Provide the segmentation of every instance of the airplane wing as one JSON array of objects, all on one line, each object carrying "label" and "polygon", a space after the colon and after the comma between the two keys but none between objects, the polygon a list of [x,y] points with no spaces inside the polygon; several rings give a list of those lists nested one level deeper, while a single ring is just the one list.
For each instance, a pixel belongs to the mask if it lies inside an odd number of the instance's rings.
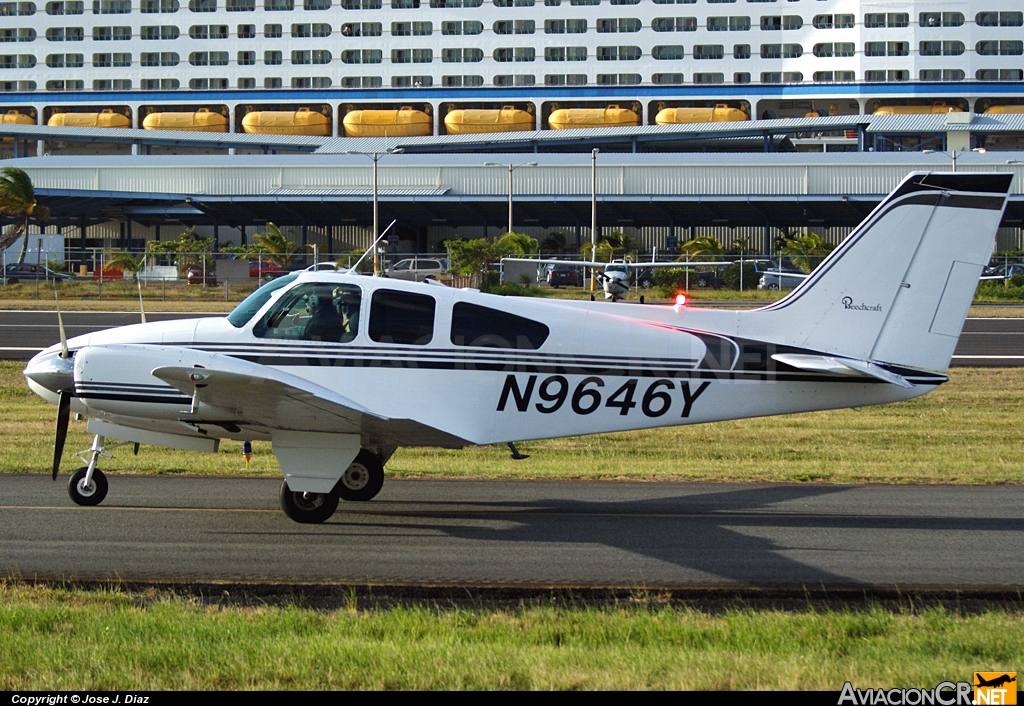
[{"label": "airplane wing", "polygon": [[152,369],[152,375],[193,398],[192,409],[183,411],[181,420],[198,424],[209,423],[225,426],[257,426],[272,430],[316,431],[362,434],[385,444],[399,446],[432,446],[462,449],[468,442],[431,426],[409,419],[394,419],[372,411],[329,389],[300,377],[265,366],[215,354],[203,367],[163,366]]},{"label": "airplane wing", "polygon": [[[615,265],[641,269],[656,268],[680,268],[702,266],[726,266],[732,263],[727,261],[656,262],[597,262],[593,261],[519,258],[502,258],[503,262],[531,263],[538,265],[561,265],[566,266],[603,268],[609,265]],[[744,262],[753,262],[752,258]]]}]

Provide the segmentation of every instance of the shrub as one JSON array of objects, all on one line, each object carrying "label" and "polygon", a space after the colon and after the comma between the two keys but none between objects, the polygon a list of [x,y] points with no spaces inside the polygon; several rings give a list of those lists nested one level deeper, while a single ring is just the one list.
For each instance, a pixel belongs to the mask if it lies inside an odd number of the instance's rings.
[{"label": "shrub", "polygon": [[[735,262],[723,268],[722,277],[726,285],[729,289],[736,290],[740,290],[740,262]],[[749,261],[743,261],[742,282],[744,290],[752,289],[756,289],[758,281],[758,276],[756,267],[754,262]]]}]

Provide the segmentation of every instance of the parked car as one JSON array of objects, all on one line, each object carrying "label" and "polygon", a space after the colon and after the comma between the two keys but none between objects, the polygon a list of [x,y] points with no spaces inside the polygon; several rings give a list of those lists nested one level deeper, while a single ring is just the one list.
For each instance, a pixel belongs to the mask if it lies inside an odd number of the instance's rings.
[{"label": "parked car", "polygon": [[583,275],[581,267],[568,265],[558,265],[549,265],[547,269],[546,279],[547,283],[553,288],[569,286],[583,286]]},{"label": "parked car", "polygon": [[249,261],[249,277],[266,281],[288,274],[289,270],[273,262],[266,260]]},{"label": "parked car", "polygon": [[305,268],[304,271],[338,271],[337,263],[333,261],[326,261],[324,262],[320,262]]},{"label": "parked car", "polygon": [[449,266],[448,259],[441,257],[418,257],[404,259],[387,268],[386,272],[388,277],[399,279],[415,281],[422,281],[426,279],[433,279],[446,272]]},{"label": "parked car", "polygon": [[779,272],[778,270],[766,272],[762,275],[757,286],[758,290],[792,290],[810,275],[802,272],[789,272],[785,271]]},{"label": "parked car", "polygon": [[204,284],[208,286],[217,286],[217,282],[215,272],[206,272],[204,281],[204,272],[202,268],[197,267],[193,267],[188,269],[186,276],[186,280],[187,284]]},{"label": "parked car", "polygon": [[7,284],[16,284],[20,281],[31,281],[42,280],[51,281],[55,280],[60,281],[74,281],[75,278],[69,274],[56,272],[42,265],[30,264],[11,264],[6,266],[3,273],[4,278]]}]

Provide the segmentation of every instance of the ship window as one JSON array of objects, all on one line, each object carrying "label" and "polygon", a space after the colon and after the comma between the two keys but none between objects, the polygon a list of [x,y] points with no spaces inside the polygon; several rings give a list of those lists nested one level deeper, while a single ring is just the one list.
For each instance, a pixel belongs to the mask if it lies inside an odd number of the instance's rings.
[{"label": "ship window", "polygon": [[93,14],[129,14],[131,11],[131,0],[93,0]]},{"label": "ship window", "polygon": [[341,31],[342,35],[347,37],[360,36],[381,36],[382,32],[382,23],[376,22],[365,22],[363,23],[347,23],[343,25]]},{"label": "ship window", "polygon": [[226,10],[229,12],[255,12],[255,0],[226,0]]},{"label": "ship window", "polygon": [[698,60],[705,59],[720,59],[724,58],[724,45],[694,45],[693,50],[693,58]]},{"label": "ship window", "polygon": [[[298,286],[283,294],[279,300],[253,328],[254,337],[344,343],[353,340],[358,332],[358,323],[361,298],[361,291],[358,286],[347,284],[321,283],[311,283]],[[280,289],[282,280],[291,279],[289,276],[259,289],[239,306],[229,317],[229,321],[238,328],[244,325],[269,299],[271,292],[263,292],[270,287]]]},{"label": "ship window", "polygon": [[278,24],[265,24],[264,27],[264,37],[269,38],[278,38],[282,37],[282,25]]},{"label": "ship window", "polygon": [[535,350],[541,347],[550,333],[549,327],[542,323],[495,309],[462,302],[454,304],[452,316],[451,343],[457,346],[470,346],[528,350]]},{"label": "ship window", "polygon": [[369,335],[373,341],[384,343],[425,345],[432,340],[436,304],[434,298],[426,295],[380,289],[373,293],[370,310]]},{"label": "ship window", "polygon": [[655,46],[652,50],[652,57],[657,60],[680,60],[684,58],[684,48],[680,45],[665,45],[663,46]]},{"label": "ship window", "polygon": [[685,32],[696,31],[698,25],[696,17],[677,17],[675,18],[655,18],[652,22],[652,29],[657,32],[674,32],[672,31]]},{"label": "ship window", "polygon": [[84,13],[84,2],[81,0],[68,0],[63,2],[49,2],[46,6],[46,12],[50,15],[80,15]]}]

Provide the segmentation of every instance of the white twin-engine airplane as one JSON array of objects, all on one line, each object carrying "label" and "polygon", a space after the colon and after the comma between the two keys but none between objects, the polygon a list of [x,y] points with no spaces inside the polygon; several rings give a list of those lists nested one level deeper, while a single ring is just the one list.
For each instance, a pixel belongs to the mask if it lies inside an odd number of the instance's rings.
[{"label": "white twin-engine airplane", "polygon": [[87,418],[93,446],[79,455],[89,464],[73,473],[68,489],[75,503],[94,506],[104,499],[108,483],[95,463],[111,446],[107,440],[214,452],[220,439],[270,441],[284,474],[280,500],[286,515],[299,522],[324,522],[336,509],[339,500],[371,500],[382,487],[385,463],[399,446],[459,447],[500,443],[519,441],[888,403],[920,396],[942,384],[980,275],[991,254],[1012,179],[1010,174],[912,173],[798,288],[777,303],[752,311],[693,310],[684,306],[618,305],[503,297],[435,285],[328,272],[302,272],[264,285],[225,318],[140,324],[79,336],[36,355],[24,372],[33,391],[59,407],[53,471],[56,478],[71,412]]}]

